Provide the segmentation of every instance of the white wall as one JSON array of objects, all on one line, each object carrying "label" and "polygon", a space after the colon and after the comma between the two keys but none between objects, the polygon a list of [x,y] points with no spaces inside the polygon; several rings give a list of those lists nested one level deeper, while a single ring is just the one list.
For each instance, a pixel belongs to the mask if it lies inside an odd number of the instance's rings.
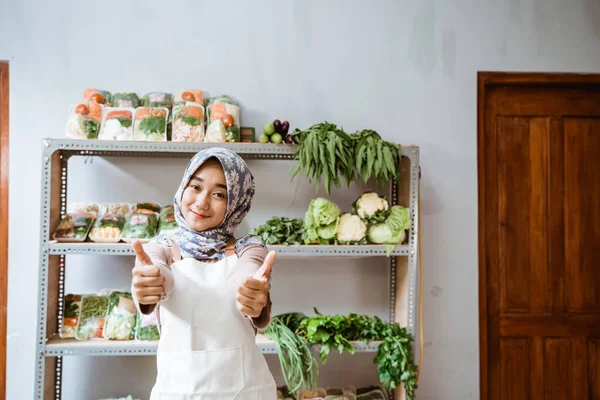
[{"label": "white wall", "polygon": [[[476,158],[476,71],[483,70],[598,72],[600,64],[600,4],[595,0],[566,0],[276,1],[149,1],[57,2],[22,0],[0,2],[0,59],[10,59],[11,89],[9,308],[7,399],[31,398],[34,380],[41,137],[62,137],[68,105],[78,100],[84,87],[139,91],[173,90],[196,85],[214,94],[233,93],[243,103],[243,125],[260,127],[271,118],[289,119],[296,128],[328,119],[348,129],[374,128],[389,140],[422,146],[422,182],[425,354],[419,399],[478,399],[477,213]],[[277,264],[276,313],[294,307],[308,312],[314,303],[327,312],[350,311],[385,313],[385,297],[376,290],[360,287],[362,280],[374,288],[385,283],[385,266],[368,269],[354,262],[349,273],[340,261],[326,269],[288,261]],[[135,195],[168,202],[184,163],[183,159],[167,163],[168,178],[155,183],[151,172],[126,160],[95,160],[93,165],[73,164],[71,177],[86,184],[69,186],[69,200],[138,200]],[[130,393],[147,396],[153,373],[152,358],[66,359],[64,398],[79,399]],[[122,258],[109,257],[92,260],[73,257],[69,260],[67,290],[127,284],[130,265]],[[262,165],[255,166],[260,193],[249,224],[258,223],[275,211],[300,216],[312,193],[302,193],[293,204],[294,194],[278,200]],[[329,384],[346,384],[375,378],[368,356],[351,359],[338,356],[324,372]],[[305,268],[323,280],[316,288],[319,294],[310,300],[293,283]],[[348,302],[348,293],[336,293],[337,301],[325,290],[338,279],[357,292],[354,304]],[[127,370],[109,392],[101,387],[102,377]],[[114,191],[100,193],[95,182],[114,182]],[[350,374],[350,359],[359,363],[368,374]],[[339,201],[351,201],[353,195],[337,194]],[[142,177],[133,187],[124,178]],[[90,281],[104,267],[103,280]],[[335,374],[335,365],[348,372]],[[286,182],[282,172],[274,181]]]}]

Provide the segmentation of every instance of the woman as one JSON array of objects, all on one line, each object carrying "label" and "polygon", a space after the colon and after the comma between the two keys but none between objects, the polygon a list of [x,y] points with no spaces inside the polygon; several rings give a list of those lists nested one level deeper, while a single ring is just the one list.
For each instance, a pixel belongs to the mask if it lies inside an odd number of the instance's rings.
[{"label": "woman", "polygon": [[276,385],[260,349],[255,344],[256,329],[267,327],[270,317],[270,271],[275,258],[275,252],[268,253],[259,236],[245,236],[237,240],[233,239],[233,232],[249,212],[254,194],[254,180],[245,162],[234,152],[219,147],[200,151],[193,157],[187,167],[180,186],[174,198],[175,216],[180,228],[170,237],[161,236],[142,247],[139,242],[132,243],[137,256],[133,272],[132,293],[140,312],[147,314],[155,311],[158,303],[161,336],[157,353],[157,380],[151,394],[151,400],[166,399],[276,399]]}]

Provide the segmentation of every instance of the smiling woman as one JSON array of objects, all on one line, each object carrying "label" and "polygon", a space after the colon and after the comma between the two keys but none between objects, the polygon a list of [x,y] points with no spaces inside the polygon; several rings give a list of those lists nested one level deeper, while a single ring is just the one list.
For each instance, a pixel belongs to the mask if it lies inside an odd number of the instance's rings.
[{"label": "smiling woman", "polygon": [[9,172],[8,167],[9,163],[8,156],[9,146],[8,142],[9,114],[9,66],[8,62],[0,62],[0,395],[4,398],[6,385],[5,379],[6,375],[6,366],[7,308],[7,280],[8,258],[8,182]]}]

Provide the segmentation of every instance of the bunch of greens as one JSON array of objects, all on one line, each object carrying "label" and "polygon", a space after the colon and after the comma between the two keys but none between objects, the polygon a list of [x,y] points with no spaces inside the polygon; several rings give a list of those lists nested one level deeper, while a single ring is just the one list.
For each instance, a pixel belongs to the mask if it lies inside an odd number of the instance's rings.
[{"label": "bunch of greens", "polygon": [[295,331],[306,316],[300,313],[288,313],[273,317],[269,326],[263,333],[275,342],[281,367],[285,381],[290,393],[295,393],[302,389],[316,389],[318,380],[318,364],[306,342],[303,338],[295,334]]},{"label": "bunch of greens", "polygon": [[291,174],[292,180],[303,168],[311,184],[315,178],[317,182],[317,192],[320,186],[322,177],[324,178],[324,186],[327,194],[331,194],[331,184],[340,187],[340,175],[348,186],[354,179],[354,169],[353,144],[350,136],[333,124],[326,122],[314,125],[303,131],[297,129],[292,133],[299,136],[299,142],[298,149],[295,155],[296,165]]},{"label": "bunch of greens", "polygon": [[391,142],[384,141],[378,133],[372,130],[363,130],[350,135],[353,142],[353,149],[356,171],[358,177],[363,179],[365,183],[372,177],[376,178],[377,183],[381,185],[392,179],[398,179],[400,175],[400,168],[399,164],[401,155],[401,150],[399,145]]},{"label": "bunch of greens", "polygon": [[324,198],[314,198],[311,202],[304,218],[304,226],[306,231],[305,240],[305,244],[317,243],[327,245],[336,237],[338,223],[340,215],[340,209],[336,204]]},{"label": "bunch of greens", "polygon": [[381,341],[373,362],[378,365],[379,378],[382,384],[388,388],[392,389],[403,383],[409,399],[413,399],[416,383],[417,369],[412,360],[412,345],[413,339],[406,329],[401,327],[396,323],[383,322],[380,318],[354,314],[329,316],[320,314],[315,308],[316,316],[303,318],[295,331],[297,335],[303,337],[309,345],[321,345],[320,356],[322,362],[326,363],[331,349],[337,349],[340,353],[346,350],[353,355],[354,349],[350,341],[361,341],[366,342]]},{"label": "bunch of greens", "polygon": [[251,234],[260,236],[267,245],[279,244],[282,245],[299,245],[304,242],[306,235],[304,225],[304,220],[300,218],[273,217],[262,225],[249,231]]}]

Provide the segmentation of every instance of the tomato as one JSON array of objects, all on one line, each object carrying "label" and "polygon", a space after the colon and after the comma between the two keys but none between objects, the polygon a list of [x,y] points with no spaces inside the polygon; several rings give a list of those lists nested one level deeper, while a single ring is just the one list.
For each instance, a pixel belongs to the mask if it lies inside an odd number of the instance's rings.
[{"label": "tomato", "polygon": [[195,100],[195,96],[190,92],[183,92],[181,96],[182,100],[187,101],[194,102]]},{"label": "tomato", "polygon": [[78,114],[85,115],[89,114],[89,108],[84,104],[80,104],[76,107],[75,112]]},{"label": "tomato", "polygon": [[105,100],[101,93],[93,93],[95,94],[91,95],[90,99],[94,101],[99,104],[104,104]]},{"label": "tomato", "polygon": [[225,114],[221,119],[223,123],[226,127],[229,127],[233,126],[234,120],[233,116],[230,114]]}]

